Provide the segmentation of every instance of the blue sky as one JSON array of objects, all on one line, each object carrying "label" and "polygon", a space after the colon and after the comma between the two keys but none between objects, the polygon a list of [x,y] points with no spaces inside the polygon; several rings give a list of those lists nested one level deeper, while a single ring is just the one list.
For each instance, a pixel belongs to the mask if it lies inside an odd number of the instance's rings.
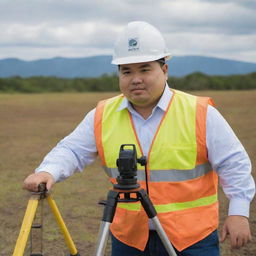
[{"label": "blue sky", "polygon": [[188,55],[195,55],[210,56],[252,62],[256,62],[256,1],[251,0],[136,0],[58,0],[0,0],[0,59],[12,57],[28,60],[43,58],[50,58],[58,56],[67,57],[82,57],[106,54],[112,54],[112,49],[117,35],[128,22],[136,20],[144,20],[157,27],[163,34],[169,49],[173,56]]}]

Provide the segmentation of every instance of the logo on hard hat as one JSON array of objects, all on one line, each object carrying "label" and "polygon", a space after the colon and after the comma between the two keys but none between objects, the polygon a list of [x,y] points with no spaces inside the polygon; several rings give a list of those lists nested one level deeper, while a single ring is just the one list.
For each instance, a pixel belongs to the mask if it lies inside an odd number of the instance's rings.
[{"label": "logo on hard hat", "polygon": [[139,43],[138,38],[132,38],[128,40],[128,51],[135,51],[139,50]]}]

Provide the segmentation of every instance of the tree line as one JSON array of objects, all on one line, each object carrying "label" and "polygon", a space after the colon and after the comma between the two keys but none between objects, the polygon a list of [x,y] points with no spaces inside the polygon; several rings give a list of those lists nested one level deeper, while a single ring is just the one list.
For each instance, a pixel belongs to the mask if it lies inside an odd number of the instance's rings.
[{"label": "tree line", "polygon": [[[17,93],[15,92],[26,93],[62,92],[106,92],[117,91],[119,90],[118,81],[118,76],[114,74],[109,75],[105,74],[97,78],[74,78],[70,79],[53,77],[44,77],[40,76],[36,77],[23,78],[18,76],[7,78],[0,78],[0,92]],[[182,77],[171,77],[168,79],[168,83],[172,88],[180,90],[245,90],[256,89],[256,72],[244,75],[215,76],[211,76],[198,72]]]}]

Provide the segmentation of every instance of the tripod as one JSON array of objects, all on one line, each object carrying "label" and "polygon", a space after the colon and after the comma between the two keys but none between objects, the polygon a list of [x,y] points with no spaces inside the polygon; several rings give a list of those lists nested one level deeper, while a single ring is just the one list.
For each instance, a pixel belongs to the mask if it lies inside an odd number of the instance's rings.
[{"label": "tripod", "polygon": [[[41,229],[41,240],[42,238],[42,218],[40,224],[34,224],[33,221],[35,221],[36,211],[39,204],[43,199],[47,199],[49,205],[63,234],[66,244],[68,247],[70,252],[70,256],[80,256],[76,248],[68,230],[65,224],[56,204],[52,197],[48,194],[46,189],[46,185],[42,183],[39,186],[39,192],[32,193],[32,194],[29,200],[21,228],[15,247],[13,254],[13,256],[23,256],[26,245],[30,231],[34,229]],[[30,256],[43,256],[42,251],[42,243],[41,246],[41,253],[35,253],[31,252]],[[32,236],[31,240],[32,243]],[[32,235],[32,231],[31,234]]]},{"label": "tripod", "polygon": [[[136,174],[137,172],[137,161],[142,165],[146,166],[146,161],[145,157],[138,159],[136,157],[136,150],[134,145],[128,144],[123,144],[120,149],[119,159],[117,159],[117,164],[120,174],[117,178],[117,184],[114,184],[112,189],[108,192],[107,201],[104,203],[105,205],[104,211],[100,227],[95,256],[103,256],[106,247],[109,234],[109,229],[112,222],[115,214],[116,208],[118,202],[123,202],[127,203],[132,202],[136,202],[140,201],[148,217],[153,223],[157,232],[167,251],[170,256],[176,256],[176,253],[163,228],[157,216],[157,213],[148,195],[144,189],[140,188],[140,186],[137,182]],[[134,150],[125,150],[124,147],[127,146],[132,146]],[[136,194],[136,198],[130,196]],[[120,195],[123,195],[122,199],[121,199]]]}]

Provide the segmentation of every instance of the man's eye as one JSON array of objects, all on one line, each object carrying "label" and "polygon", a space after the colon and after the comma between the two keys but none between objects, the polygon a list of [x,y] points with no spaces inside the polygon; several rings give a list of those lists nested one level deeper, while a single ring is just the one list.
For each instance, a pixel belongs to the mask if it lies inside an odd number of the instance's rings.
[{"label": "man's eye", "polygon": [[145,72],[151,71],[148,69],[143,69],[140,71]]},{"label": "man's eye", "polygon": [[123,71],[123,73],[122,71],[123,75],[127,75],[130,74],[130,71]]}]

